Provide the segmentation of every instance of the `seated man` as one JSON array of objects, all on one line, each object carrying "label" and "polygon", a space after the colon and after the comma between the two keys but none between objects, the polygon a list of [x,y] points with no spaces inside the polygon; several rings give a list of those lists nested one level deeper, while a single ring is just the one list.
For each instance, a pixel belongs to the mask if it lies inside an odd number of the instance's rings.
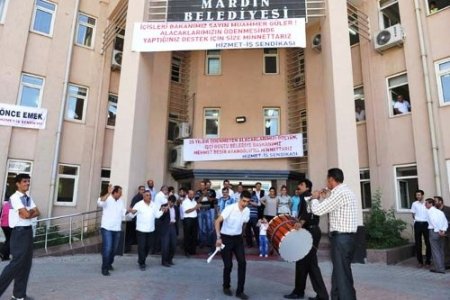
[{"label": "seated man", "polygon": [[397,97],[397,99],[394,103],[393,107],[394,113],[394,115],[403,114],[410,112],[411,108],[410,104],[409,102],[405,100],[403,95],[399,94]]}]

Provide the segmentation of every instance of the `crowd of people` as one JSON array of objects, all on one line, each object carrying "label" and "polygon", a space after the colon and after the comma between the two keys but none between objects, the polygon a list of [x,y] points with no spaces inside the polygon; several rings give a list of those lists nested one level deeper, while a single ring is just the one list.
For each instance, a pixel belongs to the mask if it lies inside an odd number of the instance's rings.
[{"label": "crowd of people", "polygon": [[[445,274],[446,268],[450,268],[450,261],[446,261],[446,255],[448,260],[450,250],[449,239],[450,207],[444,205],[443,197],[437,196],[425,199],[423,190],[417,190],[415,194],[416,200],[412,203],[411,210],[414,223],[414,228],[415,246],[418,264],[419,268],[425,267],[430,268],[432,260],[434,267],[430,269],[430,272]],[[422,248],[422,239],[425,243],[425,262]]]},{"label": "crowd of people", "polygon": [[[313,191],[313,183],[307,179],[300,180],[295,190],[294,195],[290,196],[286,186],[282,186],[278,196],[275,188],[271,187],[267,196],[258,181],[250,191],[240,183],[234,191],[228,180],[224,180],[222,189],[217,192],[211,188],[211,181],[207,179],[201,181],[198,190],[179,188],[177,192],[173,187],[163,185],[157,193],[153,180],[148,180],[146,184],[139,187],[129,206],[122,197],[122,187],[110,185],[106,193],[98,198],[97,205],[102,208],[101,232],[102,238],[102,256],[101,273],[108,277],[113,269],[114,258],[119,247],[123,219],[128,217],[125,247],[130,248],[136,241],[138,246],[138,265],[141,271],[146,271],[146,259],[149,253],[161,254],[161,265],[168,268],[174,265],[174,258],[181,222],[183,231],[182,247],[186,256],[195,255],[198,248],[208,247],[211,253],[219,247],[224,266],[223,275],[223,294],[232,295],[230,278],[233,254],[238,262],[238,281],[235,296],[241,299],[249,299],[244,290],[246,271],[246,264],[244,239],[248,247],[258,246],[261,258],[270,255],[267,233],[272,219],[279,215],[290,215],[295,222],[294,230],[307,230],[312,236],[312,247],[306,256],[296,262],[294,290],[283,297],[289,299],[304,299],[307,276],[317,296],[308,299],[330,299],[318,264],[317,251],[322,234],[319,225],[319,217],[329,213],[329,232],[331,247],[331,259],[333,266],[330,295],[332,299],[356,299],[351,264],[355,248],[357,226],[357,197],[344,182],[344,175],[341,169],[333,168],[328,170],[326,188]],[[30,175],[20,173],[16,178],[17,190],[4,205],[1,217],[1,224],[7,239],[0,252],[2,260],[8,260],[11,253],[13,259],[3,270],[0,276],[0,297],[4,292],[14,280],[13,299],[26,299],[27,284],[32,261],[33,247],[32,222],[40,213],[29,193]],[[412,208],[417,255],[419,267],[435,264],[431,272],[445,273],[445,242],[448,237],[448,221],[450,217],[450,207],[445,206],[441,197],[425,198],[423,190],[418,190]],[[426,256],[422,256],[422,237],[426,245]]]}]

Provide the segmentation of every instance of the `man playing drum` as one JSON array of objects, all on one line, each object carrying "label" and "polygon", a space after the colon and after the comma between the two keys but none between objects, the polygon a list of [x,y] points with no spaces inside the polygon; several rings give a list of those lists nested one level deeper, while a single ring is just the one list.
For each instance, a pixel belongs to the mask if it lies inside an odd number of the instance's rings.
[{"label": "man playing drum", "polygon": [[295,287],[291,294],[285,295],[284,298],[291,299],[303,299],[308,274],[309,274],[311,283],[317,296],[309,299],[322,299],[327,300],[329,299],[326,287],[324,283],[320,269],[318,265],[317,251],[321,236],[321,231],[319,225],[319,217],[313,214],[309,206],[309,200],[311,197],[312,181],[305,179],[300,181],[297,187],[297,191],[300,198],[299,207],[295,208],[299,213],[298,221],[295,225],[295,229],[299,230],[301,227],[307,230],[311,233],[313,240],[313,246],[306,256],[296,262],[295,275]]},{"label": "man playing drum", "polygon": [[223,277],[223,291],[226,296],[233,296],[230,287],[230,278],[232,267],[232,255],[234,254],[238,263],[238,285],[236,291],[236,297],[243,299],[248,299],[248,296],[244,293],[244,289],[246,268],[246,264],[244,246],[242,235],[242,230],[243,224],[248,222],[250,217],[250,211],[247,206],[251,199],[251,195],[249,191],[243,191],[240,196],[239,202],[227,206],[221,213],[215,223],[215,227],[217,238],[216,247],[226,246],[221,252],[221,253],[224,264]]}]

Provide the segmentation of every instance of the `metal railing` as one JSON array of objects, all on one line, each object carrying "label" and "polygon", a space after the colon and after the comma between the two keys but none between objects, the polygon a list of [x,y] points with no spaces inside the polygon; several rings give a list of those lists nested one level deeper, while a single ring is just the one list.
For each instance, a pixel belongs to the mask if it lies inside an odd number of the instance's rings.
[{"label": "metal railing", "polygon": [[90,237],[99,235],[99,231],[101,218],[101,210],[97,210],[86,212],[55,217],[39,219],[35,224],[34,248],[44,248],[46,253],[48,253],[48,247],[68,244],[71,250],[73,247],[73,243],[80,242],[83,247],[85,239]]}]

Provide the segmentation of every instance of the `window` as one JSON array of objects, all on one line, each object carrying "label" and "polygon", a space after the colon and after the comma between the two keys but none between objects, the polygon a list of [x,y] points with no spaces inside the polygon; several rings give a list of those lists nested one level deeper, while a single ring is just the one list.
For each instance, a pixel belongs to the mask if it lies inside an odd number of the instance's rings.
[{"label": "window", "polygon": [[110,173],[111,173],[110,169],[102,169],[101,172],[101,187],[100,196],[104,195],[107,193],[109,184],[110,182]]},{"label": "window", "polygon": [[176,56],[172,56],[171,67],[171,81],[173,82],[180,83],[181,81],[181,62],[182,62],[181,58],[180,58]]},{"label": "window", "polygon": [[76,199],[78,183],[79,170],[78,166],[60,164],[58,167],[58,173],[56,203],[62,205],[67,205],[74,206],[76,203]]},{"label": "window", "polygon": [[379,1],[380,9],[380,29],[384,29],[393,26],[393,25],[401,23],[400,16],[398,1],[399,0],[381,0]]},{"label": "window", "polygon": [[406,73],[404,74],[398,75],[391,77],[387,79],[388,85],[388,92],[391,109],[391,114],[396,115],[409,113],[411,111],[411,107],[409,99],[409,89],[407,75]]},{"label": "window", "polygon": [[362,209],[367,209],[371,208],[371,192],[370,177],[370,173],[369,169],[363,169],[361,170],[360,171],[360,185],[361,193]]},{"label": "window", "polygon": [[56,9],[56,5],[48,1],[42,0],[36,0],[35,2],[33,18],[31,31],[39,33],[50,36],[52,36],[53,32],[54,17]]},{"label": "window", "polygon": [[300,111],[300,130],[302,134],[303,140],[303,150],[305,158],[307,155],[308,157],[308,145],[307,126],[307,113],[306,109],[304,109]]},{"label": "window", "polygon": [[79,13],[78,18],[77,31],[76,40],[76,44],[82,46],[93,48],[93,44],[95,32],[96,20],[95,18],[89,16],[82,13]]},{"label": "window", "polygon": [[109,126],[114,127],[115,125],[117,112],[117,108],[118,98],[116,95],[110,94],[109,93],[108,102],[108,107],[107,126]]},{"label": "window", "polygon": [[66,120],[84,121],[84,117],[87,104],[87,95],[88,91],[87,88],[82,87],[70,84],[69,83],[68,90],[68,96],[66,107],[66,112],[65,116]]},{"label": "window", "polygon": [[280,120],[279,118],[280,116],[280,112],[279,108],[264,108],[264,135],[268,135],[270,136],[275,135],[279,135],[280,133],[279,127],[280,123],[279,124]]},{"label": "window", "polygon": [[429,14],[432,14],[437,12],[441,10],[450,6],[450,0],[426,0],[428,6]]},{"label": "window", "polygon": [[9,159],[7,163],[7,172],[6,180],[4,188],[5,194],[5,199],[7,199],[16,191],[15,178],[17,174],[23,173],[27,174],[31,176],[32,170],[32,162],[30,161],[17,160],[13,159]]},{"label": "window", "polygon": [[441,104],[450,104],[450,60],[446,60],[448,61],[444,61],[436,63],[435,65],[437,80],[438,85],[439,97]]},{"label": "window", "polygon": [[394,167],[395,177],[396,182],[397,206],[398,210],[409,210],[411,207],[413,201],[415,201],[415,192],[418,188],[418,182],[417,169],[415,165],[408,165],[404,166],[398,166]]},{"label": "window", "polygon": [[220,110],[216,108],[208,108],[204,109],[204,136],[209,138],[214,137],[218,137],[219,135],[219,120]]},{"label": "window", "polygon": [[356,13],[352,13],[348,12],[348,18],[349,30],[350,46],[354,45],[358,43],[359,43],[358,23],[358,17]]},{"label": "window", "polygon": [[355,113],[356,122],[361,122],[366,120],[365,112],[365,108],[364,93],[363,87],[359,87],[354,89]]},{"label": "window", "polygon": [[278,50],[276,49],[266,48],[262,51],[264,51],[264,74],[277,74],[278,72]]},{"label": "window", "polygon": [[40,107],[41,105],[43,88],[44,84],[44,78],[35,76],[28,74],[22,74],[21,78],[21,82],[19,90],[19,95],[18,104],[22,106],[36,107]]},{"label": "window", "polygon": [[220,75],[221,73],[221,54],[220,50],[207,50],[206,53],[206,74],[209,75]]},{"label": "window", "polygon": [[8,2],[10,0],[0,0],[0,24],[5,22],[4,21],[6,16],[6,14]]}]

